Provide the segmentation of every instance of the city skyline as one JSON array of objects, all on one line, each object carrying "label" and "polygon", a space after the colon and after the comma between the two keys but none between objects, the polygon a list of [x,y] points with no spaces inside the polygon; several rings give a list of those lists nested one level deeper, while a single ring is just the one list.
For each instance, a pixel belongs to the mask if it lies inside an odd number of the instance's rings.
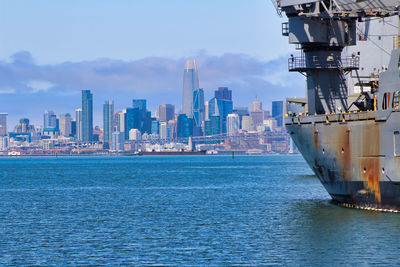
[{"label": "city skyline", "polygon": [[[81,106],[75,109],[75,119],[68,113],[58,115],[52,110],[44,110],[43,125],[34,125],[29,118],[21,118],[13,131],[3,132],[7,127],[7,113],[3,113],[0,119],[0,139],[1,153],[82,153],[139,153],[143,149],[147,151],[160,150],[161,145],[166,149],[171,149],[171,145],[176,149],[180,150],[185,148],[185,138],[188,145],[187,149],[191,150],[195,148],[190,138],[195,138],[196,142],[201,142],[211,150],[214,144],[218,149],[218,143],[223,139],[224,148],[229,150],[234,148],[247,149],[254,148],[265,153],[286,153],[291,150],[288,141],[289,137],[281,124],[284,114],[284,101],[272,101],[272,111],[264,110],[261,103],[257,97],[247,106],[234,108],[233,101],[234,92],[226,86],[221,86],[216,89],[212,98],[205,100],[203,90],[200,86],[195,60],[189,60],[185,63],[181,96],[182,100],[182,107],[177,113],[173,104],[159,104],[157,111],[153,113],[148,110],[147,99],[139,98],[132,99],[130,105],[125,107],[122,111],[114,111],[114,101],[108,100],[103,103],[103,125],[97,126],[93,124],[93,105],[95,97],[91,90],[81,90]],[[245,139],[255,137],[259,140],[250,142]],[[164,146],[165,141],[172,144]]]},{"label": "city skyline", "polygon": [[[75,109],[64,113],[58,113],[48,109],[43,111],[41,115],[42,117],[35,123],[29,115],[24,117],[19,118],[15,124],[10,123],[10,114],[7,112],[0,112],[0,121],[7,126],[4,131],[10,132],[14,127],[16,127],[21,119],[29,119],[31,125],[43,127],[41,129],[48,131],[48,130],[52,131],[56,129],[55,124],[55,120],[67,116],[77,120],[76,130],[78,135],[78,139],[83,139],[84,132],[83,134],[83,124],[79,125],[79,121],[83,120],[82,116],[83,112],[81,107],[79,107],[79,103]],[[115,116],[117,116],[128,109],[134,109],[131,107],[124,107],[120,109],[115,109],[115,105],[114,100],[105,100],[101,105],[103,108],[96,113],[101,113],[101,119],[97,122],[99,123],[89,122],[92,126],[91,128],[100,127],[104,130],[105,120],[105,115],[111,116],[110,111],[113,111]],[[146,109],[151,113],[152,117],[159,114],[161,107],[166,108],[166,106],[173,110],[169,118],[174,118],[174,115],[185,114],[180,109],[176,110],[176,108],[173,104],[165,103],[159,104],[156,107],[155,111]],[[246,109],[250,114],[255,101],[266,104],[255,97],[251,102],[246,105],[232,105],[232,109]],[[85,99],[81,99],[82,105],[88,101],[91,101],[91,106],[95,103],[93,99],[93,90],[81,90],[81,98],[86,91],[90,94],[90,100]],[[284,100],[273,100],[270,104],[261,111],[267,111],[273,113],[274,107],[274,103],[280,102],[284,102]],[[97,115],[89,104],[86,104],[88,109],[87,116],[90,117],[89,113],[91,113],[93,118]],[[210,98],[205,98],[204,102],[210,105],[210,101],[216,101],[215,96]],[[52,124],[51,122],[52,127],[46,127],[49,121],[48,116],[51,116]],[[229,88],[227,87],[219,87],[213,92],[215,93],[222,88]],[[108,117],[107,121],[108,127],[111,127],[109,122],[110,120]],[[5,114],[5,119],[1,119],[3,114]],[[138,99],[131,99],[129,103]],[[226,115],[232,114],[229,111]],[[147,103],[147,99],[143,99],[143,100]],[[202,118],[207,120],[207,116]],[[165,121],[160,119],[160,123]],[[88,131],[88,126],[86,126],[86,131]],[[205,113],[208,111],[204,110],[202,111]],[[202,91],[202,87],[198,89]],[[89,132],[85,133],[89,135]],[[80,130],[82,133],[79,134]],[[110,139],[112,138],[110,134]]]}]

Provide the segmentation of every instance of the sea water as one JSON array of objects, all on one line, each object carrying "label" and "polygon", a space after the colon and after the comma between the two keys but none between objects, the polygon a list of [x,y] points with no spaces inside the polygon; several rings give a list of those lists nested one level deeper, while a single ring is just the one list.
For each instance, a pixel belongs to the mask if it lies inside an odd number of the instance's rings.
[{"label": "sea water", "polygon": [[350,265],[356,266],[380,264],[393,265],[400,264],[400,215],[343,208],[331,204],[329,196],[300,155],[271,155],[267,156],[220,156],[92,157],[46,157],[0,158],[0,265],[149,265],[212,266],[241,265],[337,266]]}]

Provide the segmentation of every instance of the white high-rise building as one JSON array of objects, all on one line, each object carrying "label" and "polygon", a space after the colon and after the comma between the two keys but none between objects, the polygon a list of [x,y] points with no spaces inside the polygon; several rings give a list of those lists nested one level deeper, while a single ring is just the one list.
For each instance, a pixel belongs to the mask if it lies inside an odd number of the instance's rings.
[{"label": "white high-rise building", "polygon": [[68,113],[66,114],[64,114],[60,115],[59,122],[59,127],[60,135],[66,137],[70,136],[72,133],[72,118],[70,114]]},{"label": "white high-rise building", "polygon": [[8,147],[8,137],[6,136],[0,136],[0,151],[6,151]]},{"label": "white high-rise building", "polygon": [[117,112],[115,117],[116,131],[121,132],[125,132],[125,119],[126,109],[125,109],[121,112]]},{"label": "white high-rise building", "polygon": [[193,92],[194,90],[199,88],[199,84],[198,73],[196,64],[195,60],[187,60],[186,63],[184,71],[183,84],[183,94],[182,109],[182,113],[186,114],[189,118],[193,118]]},{"label": "white high-rise building", "polygon": [[206,101],[205,104],[205,120],[209,120],[210,119],[209,116],[209,101]]},{"label": "white high-rise building", "polygon": [[228,136],[232,136],[236,135],[239,131],[240,127],[240,119],[238,114],[228,114],[227,119],[227,134]]},{"label": "white high-rise building", "polygon": [[270,131],[274,131],[277,127],[277,120],[273,119],[267,119],[266,121],[265,119],[263,123],[265,123],[263,124],[269,127]]},{"label": "white high-rise building", "polygon": [[250,131],[254,131],[254,127],[255,128],[251,117],[249,116],[243,116],[242,119],[242,130],[244,130],[250,132]]},{"label": "white high-rise building", "polygon": [[253,112],[261,112],[262,110],[262,104],[257,98],[251,103],[251,107],[250,111]]},{"label": "white high-rise building", "polygon": [[113,132],[112,135],[112,145],[111,150],[113,151],[120,152],[124,150],[124,140],[125,136],[123,132]]},{"label": "white high-rise building", "polygon": [[160,134],[160,139],[170,139],[171,137],[171,125],[165,122],[161,122],[160,125],[159,132],[160,132],[159,136]]},{"label": "white high-rise building", "polygon": [[142,137],[141,132],[137,129],[130,129],[129,134],[129,140],[133,141],[137,141],[141,140]]}]

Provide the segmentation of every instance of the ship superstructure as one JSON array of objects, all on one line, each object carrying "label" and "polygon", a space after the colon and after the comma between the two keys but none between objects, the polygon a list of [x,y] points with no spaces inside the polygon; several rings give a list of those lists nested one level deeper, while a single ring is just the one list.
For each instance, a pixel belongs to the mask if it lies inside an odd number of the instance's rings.
[{"label": "ship superstructure", "polygon": [[[289,71],[302,73],[306,78],[306,99],[287,99],[287,107],[286,128],[303,156],[334,200],[339,203],[382,209],[400,209],[400,58],[398,25],[400,0],[370,1],[366,0],[276,0],[277,13],[284,11],[289,21],[283,24],[282,33],[300,52],[300,56],[291,56],[288,61]],[[385,27],[391,24],[395,30],[382,31],[379,27]],[[367,47],[372,44],[380,52],[375,52]]]}]

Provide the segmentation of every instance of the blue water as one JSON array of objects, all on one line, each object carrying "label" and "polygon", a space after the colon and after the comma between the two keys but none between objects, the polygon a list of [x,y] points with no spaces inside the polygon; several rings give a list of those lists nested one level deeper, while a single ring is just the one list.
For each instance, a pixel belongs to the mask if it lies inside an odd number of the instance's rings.
[{"label": "blue water", "polygon": [[223,156],[139,157],[0,158],[0,265],[185,265],[223,265],[248,265],[333,266],[350,265],[359,266],[379,264],[390,266],[400,264],[400,215],[349,209],[330,204],[328,195],[300,156],[245,156],[232,158]]}]

